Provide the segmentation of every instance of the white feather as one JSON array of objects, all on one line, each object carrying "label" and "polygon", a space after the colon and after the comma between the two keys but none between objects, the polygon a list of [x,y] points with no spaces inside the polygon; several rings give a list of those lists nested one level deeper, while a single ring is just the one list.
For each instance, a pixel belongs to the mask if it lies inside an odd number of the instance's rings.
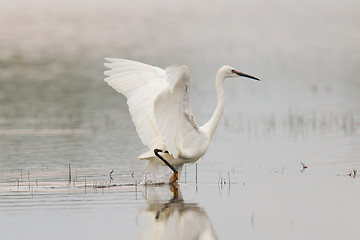
[{"label": "white feather", "polygon": [[[189,103],[189,95],[190,75],[187,67],[174,65],[169,67],[165,70],[135,61],[112,58],[105,59],[111,63],[105,63],[105,66],[112,69],[104,72],[108,77],[104,80],[113,88],[127,98],[127,102],[132,119],[136,127],[137,132],[142,142],[149,147],[150,151],[159,148],[168,151],[175,158],[193,158],[193,154],[196,150],[197,142],[204,142],[204,137],[200,134]],[[141,158],[151,156],[148,151],[145,155],[141,155]]]},{"label": "white feather", "polygon": [[161,137],[157,128],[153,112],[154,100],[161,91],[168,86],[166,79],[166,74],[163,69],[155,67],[135,61],[112,58],[106,58],[106,60],[112,62],[104,65],[112,70],[105,71],[105,74],[110,77],[105,78],[105,80],[110,86],[127,98],[127,102],[131,116],[139,136],[144,145],[147,145],[150,149],[162,144]]},{"label": "white feather", "polygon": [[190,76],[186,66],[176,66],[174,65],[167,68],[166,71],[167,79],[169,83],[169,88],[164,89],[155,100],[154,107],[154,114],[158,129],[159,129],[164,142],[171,155],[175,158],[179,157],[184,158],[193,158],[194,153],[197,152],[195,148],[200,147],[205,140],[198,130],[197,125],[194,121],[195,125],[190,121],[188,116],[192,116],[192,111],[189,104],[189,92]]}]

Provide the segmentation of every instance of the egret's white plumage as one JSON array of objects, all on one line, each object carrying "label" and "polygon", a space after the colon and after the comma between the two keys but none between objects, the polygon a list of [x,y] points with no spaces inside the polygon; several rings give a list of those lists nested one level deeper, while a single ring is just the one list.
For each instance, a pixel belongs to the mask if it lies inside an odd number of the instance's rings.
[{"label": "egret's white plumage", "polygon": [[200,128],[196,122],[191,109],[189,96],[190,82],[190,72],[186,66],[173,65],[166,68],[165,70],[142,63],[129,60],[113,58],[105,58],[109,62],[104,65],[112,70],[104,71],[108,77],[104,80],[113,88],[126,97],[132,119],[136,127],[137,132],[143,144],[148,145],[149,151],[139,156],[140,159],[154,160],[151,162],[160,162],[154,154],[154,149],[159,149],[167,153],[163,155],[166,160],[177,168],[181,168],[184,163],[194,162],[204,155],[206,151],[223,112],[225,102],[223,89],[222,85],[225,78],[239,76],[243,76],[259,80],[249,75],[241,73],[229,66],[225,66],[220,69],[217,74],[215,83],[218,99],[218,104],[210,120]]},{"label": "egret's white plumage", "polygon": [[150,149],[159,146],[158,142],[161,142],[160,136],[154,116],[154,101],[161,91],[168,87],[166,80],[166,72],[162,69],[145,64],[139,62],[121,59],[107,58],[106,60],[112,63],[105,63],[105,66],[113,70],[105,71],[105,75],[109,76],[105,80],[110,86],[127,98],[127,102],[132,119],[136,127],[137,132],[143,144],[148,146]]},{"label": "egret's white plumage", "polygon": [[190,75],[187,67],[174,65],[166,68],[166,73],[168,85],[156,98],[154,104],[154,114],[156,122],[164,143],[168,152],[175,158],[190,159],[197,155],[198,148],[202,146],[201,144],[206,143],[206,137],[202,134],[200,132],[195,121],[190,119],[194,119],[189,102]]}]

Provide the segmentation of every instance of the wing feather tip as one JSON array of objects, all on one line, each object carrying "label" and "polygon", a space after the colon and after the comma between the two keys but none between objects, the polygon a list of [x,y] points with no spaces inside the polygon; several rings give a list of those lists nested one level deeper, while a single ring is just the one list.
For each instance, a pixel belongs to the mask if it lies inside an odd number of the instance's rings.
[{"label": "wing feather tip", "polygon": [[[105,72],[104,70],[104,75],[110,77],[111,75],[110,71],[112,70],[106,70]],[[106,81],[105,78],[104,80]]]},{"label": "wing feather tip", "polygon": [[[104,80],[107,84],[109,81],[109,77],[104,78]],[[105,72],[104,73],[106,76]]]},{"label": "wing feather tip", "polygon": [[120,60],[122,59],[110,57],[105,57],[105,59],[106,61],[114,63],[115,62]]},{"label": "wing feather tip", "polygon": [[104,63],[104,66],[110,69],[112,68],[111,65],[112,67],[112,63]]}]

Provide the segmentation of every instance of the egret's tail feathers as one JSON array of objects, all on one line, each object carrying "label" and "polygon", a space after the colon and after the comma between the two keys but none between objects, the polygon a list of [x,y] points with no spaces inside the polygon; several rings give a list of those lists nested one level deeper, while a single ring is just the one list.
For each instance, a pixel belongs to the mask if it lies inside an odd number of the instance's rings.
[{"label": "egret's tail feathers", "polygon": [[151,158],[156,157],[154,153],[155,152],[151,150],[149,151],[144,153],[138,156],[138,159],[141,160],[146,160]]}]

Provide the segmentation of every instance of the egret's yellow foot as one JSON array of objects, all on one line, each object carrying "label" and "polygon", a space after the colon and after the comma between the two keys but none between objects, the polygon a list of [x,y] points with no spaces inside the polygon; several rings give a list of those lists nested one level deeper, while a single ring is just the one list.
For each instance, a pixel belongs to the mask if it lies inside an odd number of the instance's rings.
[{"label": "egret's yellow foot", "polygon": [[170,182],[168,183],[173,184],[178,180],[178,173],[176,172],[174,172],[170,179]]},{"label": "egret's yellow foot", "polygon": [[174,196],[174,199],[178,198],[178,189],[174,184],[170,184],[170,189]]}]

